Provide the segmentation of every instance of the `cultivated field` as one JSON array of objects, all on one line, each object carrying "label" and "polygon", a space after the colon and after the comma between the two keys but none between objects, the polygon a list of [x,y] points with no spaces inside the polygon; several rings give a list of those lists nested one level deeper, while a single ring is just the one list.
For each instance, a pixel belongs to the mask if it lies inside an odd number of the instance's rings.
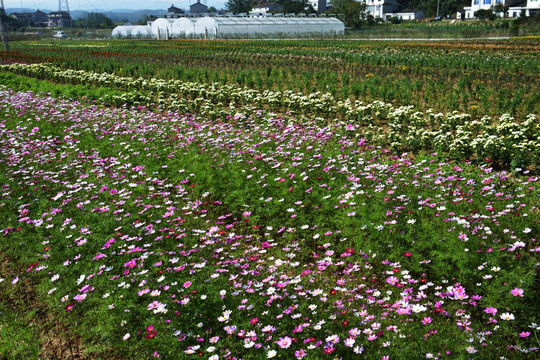
[{"label": "cultivated field", "polygon": [[10,53],[0,53],[0,224],[0,359],[145,359],[155,357],[166,359],[427,359],[537,359],[540,327],[539,218],[540,109],[538,40],[531,39],[450,43],[373,43],[350,41],[205,41],[15,42]]}]

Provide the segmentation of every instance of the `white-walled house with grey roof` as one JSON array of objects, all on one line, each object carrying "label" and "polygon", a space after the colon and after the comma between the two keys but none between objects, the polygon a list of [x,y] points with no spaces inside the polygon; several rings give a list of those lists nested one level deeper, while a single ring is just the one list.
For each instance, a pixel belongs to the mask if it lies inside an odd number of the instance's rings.
[{"label": "white-walled house with grey roof", "polygon": [[[488,10],[493,9],[497,4],[501,4],[508,9],[504,12],[495,13],[502,18],[514,18],[518,17],[522,14],[527,17],[540,14],[540,0],[471,0],[471,6],[467,7],[464,7],[464,11],[465,19],[471,19],[476,18],[475,13],[479,10]],[[458,12],[457,17],[461,18],[461,13]]]}]

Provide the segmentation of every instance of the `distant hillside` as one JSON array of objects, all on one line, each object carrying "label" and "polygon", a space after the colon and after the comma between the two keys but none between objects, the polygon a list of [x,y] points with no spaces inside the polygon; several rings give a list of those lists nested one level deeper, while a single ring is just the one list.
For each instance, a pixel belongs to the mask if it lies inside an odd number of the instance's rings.
[{"label": "distant hillside", "polygon": [[[455,15],[457,11],[465,6],[471,6],[471,0],[397,0],[402,5],[402,9],[416,9],[424,11],[426,17],[434,17],[437,13],[437,5],[439,2],[439,15],[444,17],[447,15]],[[115,22],[123,21],[136,22],[146,15],[165,15],[168,11],[164,9],[148,9],[142,10],[120,9],[108,10],[96,9],[87,11],[77,10],[71,11],[72,18],[77,19],[83,17],[84,13],[93,12],[98,12],[104,14]],[[14,12],[33,12],[37,9],[23,8],[7,8],[6,11],[9,15]],[[48,9],[39,9],[48,13],[52,11]],[[326,1],[331,2],[331,0]]]},{"label": "distant hillside", "polygon": [[[167,14],[167,10],[158,9],[150,10],[152,9],[136,10],[117,9],[110,11],[93,11],[96,12],[102,12],[106,16],[116,22],[126,20],[130,22],[135,22],[147,15],[152,15],[159,16]],[[85,14],[81,11],[80,18]],[[72,12],[72,16],[76,16],[74,14],[76,12]]]},{"label": "distant hillside", "polygon": [[[20,13],[26,13],[35,12],[36,10],[37,9],[25,8],[6,8],[6,14],[9,15],[15,12]],[[44,12],[47,13],[51,12],[53,10],[45,9],[39,9],[39,10]]]},{"label": "distant hillside", "polygon": [[[123,21],[135,22],[141,19],[146,15],[154,15],[158,16],[167,14],[167,10],[159,9],[129,10],[131,9],[120,9],[108,10],[96,9],[87,11],[79,10],[74,10],[70,11],[71,15],[74,20],[84,17],[85,13],[93,12],[102,13],[112,20],[116,22]],[[35,12],[37,9],[25,8],[6,8],[6,12],[8,15],[16,12],[20,13],[31,12]],[[54,10],[46,9],[39,9],[47,14]]]}]

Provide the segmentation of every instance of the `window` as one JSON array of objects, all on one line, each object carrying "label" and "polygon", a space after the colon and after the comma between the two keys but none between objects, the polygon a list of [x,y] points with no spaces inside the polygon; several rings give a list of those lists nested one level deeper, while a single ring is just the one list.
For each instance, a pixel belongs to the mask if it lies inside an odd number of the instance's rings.
[{"label": "window", "polygon": [[474,5],[479,5],[479,0],[474,0]]},{"label": "window", "polygon": [[483,4],[486,5],[491,5],[491,0],[483,0]]}]

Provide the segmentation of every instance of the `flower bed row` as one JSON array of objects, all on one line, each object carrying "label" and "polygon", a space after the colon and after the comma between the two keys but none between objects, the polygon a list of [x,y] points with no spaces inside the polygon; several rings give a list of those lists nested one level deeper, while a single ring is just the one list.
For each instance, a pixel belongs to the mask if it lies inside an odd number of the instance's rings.
[{"label": "flower bed row", "polygon": [[105,96],[102,101],[120,104],[125,103],[151,105],[155,103],[160,107],[175,111],[198,112],[215,118],[224,118],[231,109],[249,115],[253,109],[297,114],[326,123],[333,119],[374,143],[389,146],[400,151],[436,150],[460,159],[488,159],[515,168],[537,167],[540,162],[540,125],[535,114],[530,114],[521,123],[505,113],[498,118],[486,116],[479,118],[470,114],[454,112],[445,114],[428,111],[424,113],[416,111],[412,106],[395,107],[391,104],[380,102],[365,104],[359,101],[338,101],[328,93],[316,93],[305,95],[288,91],[259,91],[214,83],[210,85],[172,80],[132,78],[103,73],[99,74],[78,70],[64,70],[45,64],[12,64],[2,65],[2,69],[25,75],[69,84],[91,84],[128,91],[123,95]]}]

